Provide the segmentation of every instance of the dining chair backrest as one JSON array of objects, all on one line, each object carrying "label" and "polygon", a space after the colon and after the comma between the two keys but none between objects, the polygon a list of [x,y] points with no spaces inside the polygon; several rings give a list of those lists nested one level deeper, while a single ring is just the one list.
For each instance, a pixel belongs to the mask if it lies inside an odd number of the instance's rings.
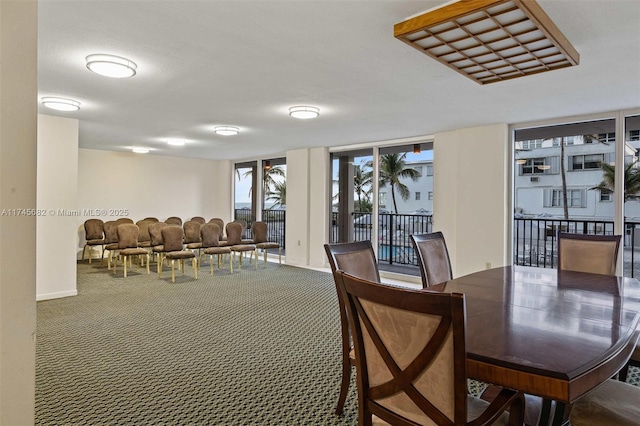
[{"label": "dining chair backrest", "polygon": [[183,226],[184,230],[184,242],[187,244],[200,242],[201,235],[200,234],[200,228],[201,224],[197,221],[190,220],[185,222]]},{"label": "dining chair backrest", "polygon": [[118,236],[117,232],[118,222],[114,220],[115,221],[108,221],[104,223],[105,243],[106,244],[118,243]]},{"label": "dining chair backrest", "polygon": [[155,222],[153,222],[147,219],[144,219],[139,221],[135,224],[138,226],[139,230],[139,236],[138,238],[139,242],[150,242],[149,225]]},{"label": "dining chair backrest", "polygon": [[[356,355],[359,424],[371,424],[372,414],[392,425],[403,424],[440,424],[467,425],[467,397],[467,393],[465,327],[465,299],[463,294],[453,293],[427,292],[380,284],[337,271],[335,275],[338,287],[346,301]],[[514,423],[508,424],[522,424],[524,409],[524,400],[521,394],[510,391],[515,405],[511,407]],[[508,405],[500,410],[510,409]]]},{"label": "dining chair backrest", "polygon": [[165,226],[161,231],[163,240],[164,250],[167,252],[174,252],[183,250],[183,242],[184,232],[182,226]]},{"label": "dining chair backrest", "polygon": [[85,238],[87,241],[94,240],[100,240],[104,238],[104,222],[100,219],[89,219],[84,222],[85,234]]},{"label": "dining chair backrest", "polygon": [[225,228],[227,237],[227,245],[242,245],[242,233],[243,229],[241,224],[236,222],[228,222]]},{"label": "dining chair backrest", "polygon": [[341,270],[346,272],[352,275],[372,281],[380,282],[380,278],[378,266],[371,242],[368,240],[348,243],[326,244],[324,245],[332,271]]},{"label": "dining chair backrest", "polygon": [[148,228],[149,233],[150,237],[150,246],[158,246],[163,244],[162,234],[162,230],[164,227],[171,226],[164,222],[158,222],[154,223],[151,223]]},{"label": "dining chair backrest", "polygon": [[559,232],[557,240],[558,244],[558,270],[565,270],[610,275],[615,275],[621,235],[600,235],[576,234]]},{"label": "dining chair backrest", "polygon": [[247,226],[247,221],[242,219],[237,219],[232,222],[240,224],[242,228],[241,233],[241,239],[246,238]]},{"label": "dining chair backrest", "polygon": [[204,217],[199,216],[195,216],[191,218],[191,221],[195,221],[199,223],[200,224],[204,224],[206,221]]},{"label": "dining chair backrest", "polygon": [[206,223],[200,226],[200,230],[202,242],[202,248],[217,247],[219,246],[219,237],[220,233],[219,226],[215,223]]},{"label": "dining chair backrest", "polygon": [[170,225],[178,225],[182,226],[182,220],[180,217],[172,216],[173,217],[168,217],[164,222]]},{"label": "dining chair backrest", "polygon": [[225,228],[225,224],[223,219],[219,218],[213,218],[211,219],[210,219],[209,223],[214,223],[218,225],[220,234],[219,235],[219,240],[222,240]]},{"label": "dining chair backrest", "polygon": [[137,225],[132,223],[124,223],[118,225],[117,229],[118,237],[118,246],[120,249],[133,248],[137,248],[138,246],[139,229]]},{"label": "dining chair backrest", "polygon": [[260,221],[255,221],[252,225],[252,235],[254,243],[263,243],[268,241],[267,235],[268,233],[268,227],[267,223]]},{"label": "dining chair backrest", "polygon": [[445,240],[442,232],[427,233],[411,235],[411,239],[417,258],[421,274],[423,288],[449,281],[453,278],[450,260]]}]

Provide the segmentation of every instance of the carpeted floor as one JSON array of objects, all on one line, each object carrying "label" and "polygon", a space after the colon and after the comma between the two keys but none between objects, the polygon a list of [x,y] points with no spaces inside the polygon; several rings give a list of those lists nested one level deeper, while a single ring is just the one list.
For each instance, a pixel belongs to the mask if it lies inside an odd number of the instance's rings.
[{"label": "carpeted floor", "polygon": [[[36,425],[195,425],[357,425],[355,383],[351,388],[343,416],[333,415],[340,382],[340,339],[338,307],[332,276],[327,273],[273,264],[255,271],[249,267],[233,274],[217,270],[213,278],[204,267],[197,281],[193,279],[190,268],[172,284],[168,270],[160,280],[155,273],[148,276],[141,270],[123,279],[121,268],[115,277],[98,264],[78,263],[78,296],[38,303],[36,386]],[[469,389],[475,393],[483,386],[473,382]],[[638,370],[632,370],[632,381],[639,382]]]},{"label": "carpeted floor", "polygon": [[190,268],[172,284],[167,270],[163,279],[139,272],[123,278],[121,269],[115,277],[96,264],[79,263],[78,268],[78,297],[38,302],[36,425],[156,424],[263,425],[354,425],[358,422],[355,391],[349,398],[342,418],[333,414],[338,393],[341,370],[339,318],[334,285],[330,274],[269,263],[266,269],[246,268],[239,272],[216,271],[213,277],[203,267],[197,281],[193,279]]}]

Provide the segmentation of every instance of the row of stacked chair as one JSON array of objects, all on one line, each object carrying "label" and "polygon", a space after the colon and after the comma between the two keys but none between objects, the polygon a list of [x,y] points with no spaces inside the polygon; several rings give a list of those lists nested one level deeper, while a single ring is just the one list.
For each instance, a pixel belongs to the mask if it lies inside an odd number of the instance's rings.
[{"label": "row of stacked chair", "polygon": [[[161,277],[164,260],[171,260],[172,282],[175,281],[174,265],[177,259],[180,270],[184,273],[184,260],[191,258],[196,280],[197,270],[203,256],[210,256],[210,273],[213,274],[213,255],[217,256],[219,269],[221,261],[224,267],[224,255],[233,254],[233,259],[229,258],[229,269],[232,274],[236,253],[240,253],[237,269],[241,269],[244,253],[249,252],[257,269],[258,250],[263,250],[265,268],[267,257],[267,250],[277,248],[281,265],[281,249],[278,243],[267,241],[267,224],[259,221],[253,223],[252,228],[253,239],[243,239],[247,226],[243,219],[225,224],[221,218],[213,218],[207,224],[203,217],[196,217],[182,224],[182,220],[176,216],[161,222],[154,218],[146,218],[135,223],[130,218],[121,218],[117,220],[104,222],[98,218],[85,221],[86,242],[82,256],[83,261],[86,247],[102,246],[101,265],[104,260],[105,252],[109,253],[107,260],[109,271],[114,253],[118,253],[114,266],[115,273],[118,258],[122,259],[126,278],[127,259],[138,258],[140,266],[146,261],[148,274],[150,254],[156,255],[158,273]],[[91,264],[91,254],[88,260]]]}]

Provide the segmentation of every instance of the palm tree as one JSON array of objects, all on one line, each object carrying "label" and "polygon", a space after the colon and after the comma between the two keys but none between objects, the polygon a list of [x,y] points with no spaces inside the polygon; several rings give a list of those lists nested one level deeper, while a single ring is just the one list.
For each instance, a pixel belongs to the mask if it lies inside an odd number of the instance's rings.
[{"label": "palm tree", "polygon": [[[273,186],[276,181],[273,176],[287,177],[284,169],[280,166],[276,166],[263,170],[263,175],[264,193],[267,194],[270,192],[270,188]],[[251,168],[242,174],[246,178],[252,178],[253,169]],[[241,178],[239,169],[236,169],[236,174],[239,182]],[[251,186],[249,190],[249,197],[251,197],[253,187]]]},{"label": "palm tree", "polygon": [[[626,164],[624,172],[624,201],[635,200],[640,199],[640,168],[637,167],[637,161],[635,161],[630,163]],[[614,193],[615,183],[615,166],[604,163],[603,162],[601,165],[603,172],[603,181],[595,187],[589,189],[592,190],[599,190],[600,192],[609,194]]]},{"label": "palm tree", "polygon": [[282,206],[286,205],[286,181],[274,181],[273,186],[273,190],[269,189],[266,194],[267,198],[265,199],[268,201],[274,201],[274,205]]},{"label": "palm tree", "polygon": [[401,182],[401,178],[409,178],[413,181],[417,181],[420,175],[414,168],[407,168],[405,163],[406,153],[400,154],[396,153],[380,155],[380,187],[384,187],[388,184],[391,188],[391,192],[395,213],[398,213],[395,193],[396,189],[403,200],[407,200],[410,196],[410,192],[407,186]]},{"label": "palm tree", "polygon": [[[371,211],[371,206],[370,195],[372,190],[371,186],[372,182],[372,173],[371,169],[367,170],[364,168],[368,165],[364,164],[362,165],[354,165],[354,189],[358,198],[356,205],[355,211]],[[364,194],[364,200],[362,197]]]}]

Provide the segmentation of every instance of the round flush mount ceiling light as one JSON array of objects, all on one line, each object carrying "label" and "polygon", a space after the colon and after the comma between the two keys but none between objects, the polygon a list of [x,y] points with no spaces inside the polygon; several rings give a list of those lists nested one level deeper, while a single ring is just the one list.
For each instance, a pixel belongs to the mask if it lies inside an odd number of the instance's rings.
[{"label": "round flush mount ceiling light", "polygon": [[236,135],[239,133],[239,128],[231,126],[217,126],[214,128],[214,132],[219,135],[227,136],[231,136]]},{"label": "round flush mount ceiling light", "polygon": [[125,78],[134,76],[136,73],[137,65],[133,62],[125,58],[113,55],[103,54],[93,54],[86,57],[86,65],[88,69],[100,75],[101,75],[113,78]]},{"label": "round flush mount ceiling light", "polygon": [[64,98],[52,97],[43,97],[41,100],[43,106],[52,109],[65,112],[76,111],[80,110],[80,102],[69,99]]},{"label": "round flush mount ceiling light", "polygon": [[315,118],[319,116],[319,108],[311,106],[295,106],[289,108],[289,116],[300,119],[310,119]]},{"label": "round flush mount ceiling light", "polygon": [[144,154],[149,153],[150,149],[145,147],[132,147],[132,151],[135,153]]}]

